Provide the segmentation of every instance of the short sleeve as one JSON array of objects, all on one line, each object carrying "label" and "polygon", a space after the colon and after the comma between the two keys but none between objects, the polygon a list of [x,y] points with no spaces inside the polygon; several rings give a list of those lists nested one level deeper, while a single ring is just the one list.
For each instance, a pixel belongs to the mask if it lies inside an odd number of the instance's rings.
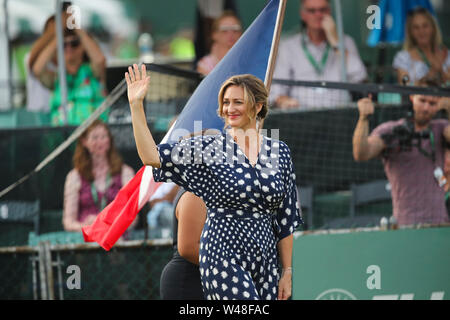
[{"label": "short sleeve", "polygon": [[386,122],[379,125],[370,133],[370,137],[379,137],[384,143],[386,147],[377,157],[381,159],[386,159],[390,157],[390,155],[394,154],[398,151],[389,147],[397,138],[393,134],[394,128],[398,126],[403,126],[405,122],[405,119],[398,119],[400,120]]},{"label": "short sleeve", "polygon": [[408,52],[404,50],[402,50],[396,54],[393,60],[393,66],[395,69],[410,70],[411,66],[411,58]]},{"label": "short sleeve", "polygon": [[[292,53],[289,49],[289,44],[285,38],[280,43],[278,53],[278,57],[276,60],[273,76],[274,79],[280,79],[285,80],[290,79],[294,80],[291,73]],[[273,83],[270,91],[269,98],[270,104],[275,104],[276,99],[281,96],[288,95],[290,87],[285,85]]]},{"label": "short sleeve", "polygon": [[358,50],[356,45],[351,37],[345,35],[345,41],[348,54],[347,71],[348,77],[350,82],[360,82],[367,78],[367,71],[361,58]]},{"label": "short sleeve", "polygon": [[160,168],[153,168],[153,176],[156,182],[172,182],[178,185],[200,197],[208,190],[209,170],[206,165],[202,162],[202,138],[192,138],[183,140],[179,142],[169,144],[165,143],[157,145],[160,161]]},{"label": "short sleeve", "polygon": [[438,136],[442,136],[443,139],[445,139],[445,131],[446,127],[450,125],[450,124],[449,120],[445,119],[436,119],[432,121],[431,126],[432,124],[432,129],[435,135]]},{"label": "short sleeve", "polygon": [[279,241],[293,233],[299,225],[303,224],[301,216],[301,209],[297,197],[296,178],[294,168],[288,148],[287,150],[287,168],[285,177],[286,191],[285,197],[280,206],[277,210],[275,219],[274,219],[277,241]]},{"label": "short sleeve", "polygon": [[392,132],[392,130],[395,125],[396,124],[400,125],[402,123],[400,122],[397,123],[390,121],[378,125],[371,133],[370,136],[377,136],[381,138],[387,134],[391,134]]}]

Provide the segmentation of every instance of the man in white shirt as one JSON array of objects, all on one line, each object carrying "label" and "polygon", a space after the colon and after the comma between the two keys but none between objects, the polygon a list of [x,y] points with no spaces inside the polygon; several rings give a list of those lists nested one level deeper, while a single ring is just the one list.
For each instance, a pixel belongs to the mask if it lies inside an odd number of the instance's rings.
[{"label": "man in white shirt", "polygon": [[[301,0],[300,16],[305,25],[304,32],[291,36],[280,43],[276,65],[274,72],[274,79],[298,80],[307,81],[341,81],[341,53],[339,49],[339,38],[336,30],[336,26],[331,14],[330,4],[328,0]],[[305,108],[323,108],[347,105],[351,98],[349,93],[344,90],[335,90],[319,88],[292,86],[273,84],[271,90],[270,101],[280,109]],[[362,82],[367,76],[367,72],[352,38],[345,34],[344,41],[347,69],[347,82]]]}]

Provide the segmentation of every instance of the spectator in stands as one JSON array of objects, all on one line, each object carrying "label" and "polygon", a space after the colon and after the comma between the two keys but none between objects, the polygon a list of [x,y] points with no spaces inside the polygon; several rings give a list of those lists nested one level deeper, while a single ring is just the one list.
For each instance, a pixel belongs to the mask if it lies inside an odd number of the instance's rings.
[{"label": "spectator in stands", "polygon": [[[344,39],[345,53],[341,53],[339,49],[339,39],[334,21],[331,15],[331,10],[329,0],[301,0],[300,16],[305,30],[280,42],[274,75],[275,79],[314,81],[341,81],[341,54],[345,54],[347,68],[347,82],[362,82],[367,76],[365,66],[361,60],[356,46],[352,38],[345,34]],[[350,96],[347,91],[337,90],[330,90],[272,84],[270,100],[277,107],[281,109],[302,108],[332,107],[340,105],[344,105],[350,101]]]},{"label": "spectator in stands", "polygon": [[196,17],[194,41],[195,53],[195,58],[193,62],[193,66],[195,70],[200,58],[206,55],[210,52],[212,41],[211,37],[212,31],[212,26],[215,20],[226,10],[230,10],[238,15],[237,7],[234,0],[217,0],[213,1],[207,0],[196,0]]},{"label": "spectator in stands", "polygon": [[448,214],[450,215],[450,151],[448,148],[445,153],[444,172],[444,174],[446,179],[446,183],[444,188],[445,192],[445,201]]},{"label": "spectator in stands", "polygon": [[238,40],[242,34],[242,27],[239,19],[234,12],[227,10],[226,9],[220,17],[215,20],[212,26],[212,43],[209,54],[201,58],[198,62],[197,67],[197,71],[205,75],[209,74],[220,61]]},{"label": "spectator in stands", "polygon": [[150,206],[150,210],[147,215],[147,222],[149,230],[149,234],[150,238],[158,238],[171,237],[172,233],[164,234],[163,230],[168,228],[169,231],[172,224],[172,220],[173,202],[178,191],[178,186],[173,183],[163,183],[156,191],[152,196],[149,201]]},{"label": "spectator in stands", "polygon": [[450,55],[447,48],[443,45],[441,32],[435,18],[425,8],[419,8],[410,12],[406,21],[405,40],[402,51],[398,52],[394,57],[393,66],[397,72],[398,82],[402,84],[407,79],[407,83],[413,83],[422,78],[434,78],[438,81],[445,82],[450,81]]},{"label": "spectator in stands", "polygon": [[[444,188],[446,193],[445,194],[445,198],[447,210],[447,211],[450,216],[450,148],[447,148],[445,154],[444,167],[443,169],[446,180],[446,183]],[[450,119],[450,98],[446,97],[444,97],[440,99],[439,107],[441,111],[442,110],[443,110],[445,115]]]},{"label": "spectator in stands", "polygon": [[[51,93],[51,91],[36,78],[32,70],[37,58],[42,50],[55,38],[55,16],[53,15],[48,18],[44,26],[44,30],[41,36],[34,43],[30,51],[25,58],[25,64],[27,72],[27,80],[26,84],[27,88],[27,110],[34,111],[49,112],[50,107],[49,104]],[[49,73],[50,72],[57,73],[57,64],[56,57],[54,57],[43,67],[43,72]],[[66,21],[67,19],[65,11],[62,12],[62,20]]]},{"label": "spectator in stands", "polygon": [[[409,119],[402,119],[381,124],[369,135],[369,116],[374,113],[374,106],[370,98],[364,98],[358,101],[359,119],[354,132],[353,141],[353,153],[355,161],[365,161],[381,156],[383,161],[385,172],[392,188],[393,214],[400,225],[410,225],[422,223],[435,224],[448,223],[449,219],[445,204],[444,155],[450,139],[450,127],[447,119],[432,120],[439,108],[440,97],[429,96],[417,94],[409,96],[413,106],[413,117]],[[422,79],[415,85],[437,87],[438,83],[432,80]]]},{"label": "spectator in stands", "polygon": [[[104,99],[105,95],[104,85],[106,60],[100,48],[96,42],[87,32],[82,29],[69,29],[65,28],[69,15],[63,14],[64,42],[64,51],[66,71],[67,93],[68,98],[67,115],[67,123],[70,125],[78,125],[87,118],[101,103]],[[52,70],[47,67],[51,61],[55,60],[57,49],[56,28],[55,23],[51,23],[48,27],[48,32],[43,35],[49,41],[38,53],[37,57],[32,56],[30,62],[32,74],[37,78],[48,88],[52,90],[52,95],[50,101],[50,111],[51,121],[53,125],[62,125],[65,123],[60,91],[60,85],[56,70]],[[101,117],[104,121],[108,118],[105,112]]]},{"label": "spectator in stands", "polygon": [[192,193],[180,188],[173,203],[174,207],[173,213],[174,217],[173,222],[173,242],[174,254],[172,258],[162,271],[160,282],[160,291],[161,299],[176,300],[204,300],[199,268],[199,249],[201,233],[206,219],[206,207],[203,201],[198,197]]},{"label": "spectator in stands", "polygon": [[[108,204],[114,199],[120,189],[124,185],[134,176],[134,172],[132,168],[124,164],[114,145],[113,138],[107,125],[100,120],[96,120],[85,131],[78,140],[73,158],[74,169],[69,172],[66,178],[64,189],[63,226],[66,231],[72,231],[81,232],[81,228],[93,223],[98,213]],[[131,226],[134,226],[138,219],[136,219]]]}]

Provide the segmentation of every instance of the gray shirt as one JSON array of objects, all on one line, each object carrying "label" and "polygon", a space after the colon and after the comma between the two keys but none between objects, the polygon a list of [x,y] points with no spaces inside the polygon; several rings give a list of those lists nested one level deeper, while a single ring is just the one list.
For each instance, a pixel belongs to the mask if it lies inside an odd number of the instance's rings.
[{"label": "gray shirt", "polygon": [[[394,148],[391,152],[383,157],[384,170],[391,185],[393,205],[393,213],[400,225],[410,225],[422,223],[433,224],[437,224],[449,222],[449,218],[447,212],[445,204],[445,192],[443,188],[439,186],[437,181],[434,175],[434,171],[438,166],[443,169],[445,151],[443,145],[443,141],[445,138],[443,134],[445,127],[450,123],[444,119],[438,120],[432,120],[430,124],[434,137],[434,142],[436,154],[436,160],[434,164],[432,160],[419,151],[417,147],[412,147],[411,151],[402,151]],[[404,123],[404,118],[397,121],[390,121],[382,124],[373,130],[371,136],[380,136],[391,133],[394,127]],[[422,139],[422,148],[431,154],[432,149],[430,139]]]}]

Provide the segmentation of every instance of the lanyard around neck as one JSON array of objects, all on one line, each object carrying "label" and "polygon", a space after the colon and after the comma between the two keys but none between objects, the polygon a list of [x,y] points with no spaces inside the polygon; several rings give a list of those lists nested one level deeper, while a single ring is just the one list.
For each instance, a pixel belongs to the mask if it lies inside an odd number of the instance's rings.
[{"label": "lanyard around neck", "polygon": [[434,134],[432,130],[430,128],[430,141],[432,152],[431,157],[434,164],[436,160],[436,154],[435,145]]},{"label": "lanyard around neck", "polygon": [[327,42],[325,51],[322,56],[322,58],[320,62],[320,64],[315,60],[308,48],[306,42],[305,38],[307,37],[307,34],[302,34],[301,38],[302,46],[304,52],[306,56],[318,75],[322,75],[329,55],[330,47],[329,43]]},{"label": "lanyard around neck", "polygon": [[424,150],[419,146],[419,151],[427,157],[430,157],[434,164],[436,161],[436,156],[435,143],[434,134],[430,127],[429,131],[430,131],[429,136],[431,147],[431,154]]},{"label": "lanyard around neck", "polygon": [[91,192],[94,202],[101,212],[106,206],[106,194],[111,182],[111,177],[110,173],[108,173],[106,179],[106,183],[105,190],[100,200],[100,204],[99,202],[97,189],[96,189],[94,181],[92,181],[91,186]]},{"label": "lanyard around neck", "polygon": [[428,67],[429,68],[431,67],[431,63],[430,62],[421,48],[417,48],[421,57],[423,61]]}]

